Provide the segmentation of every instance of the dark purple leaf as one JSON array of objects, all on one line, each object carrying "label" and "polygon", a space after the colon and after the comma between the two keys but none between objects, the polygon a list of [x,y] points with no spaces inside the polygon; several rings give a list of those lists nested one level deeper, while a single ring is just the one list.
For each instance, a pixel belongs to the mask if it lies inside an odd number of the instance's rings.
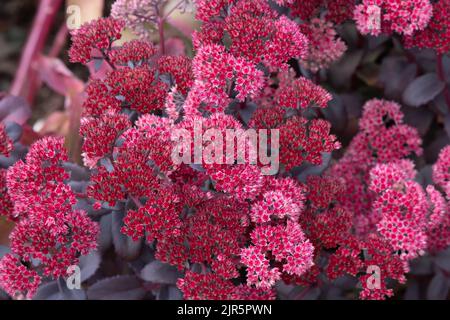
[{"label": "dark purple leaf", "polygon": [[430,257],[426,256],[414,260],[410,263],[411,273],[415,275],[428,275],[433,273],[432,264]]},{"label": "dark purple leaf", "polygon": [[444,128],[449,138],[450,138],[450,114],[447,114],[444,119]]},{"label": "dark purple leaf", "polygon": [[443,62],[444,76],[447,81],[447,83],[450,83],[450,57],[446,55],[444,55],[442,56]]},{"label": "dark purple leaf", "polygon": [[60,291],[58,287],[58,283],[56,281],[52,281],[44,284],[39,287],[34,297],[33,296],[33,300],[61,300],[61,296]]},{"label": "dark purple leaf", "polygon": [[28,148],[23,145],[19,143],[14,144],[14,148],[9,157],[7,157],[0,155],[0,168],[7,168],[11,166],[20,159],[24,158],[27,152],[28,152]]},{"label": "dark purple leaf", "polygon": [[432,169],[431,165],[427,165],[421,169],[416,177],[416,181],[421,184],[424,188],[429,185],[432,184],[433,184],[432,173]]},{"label": "dark purple leaf", "polygon": [[387,42],[390,38],[389,37],[385,35],[375,36],[369,36],[371,35],[367,36],[368,42],[368,47],[371,51],[372,50],[378,47],[382,44]]},{"label": "dark purple leaf", "polygon": [[156,296],[157,300],[181,300],[183,299],[183,295],[181,291],[175,286],[164,286],[157,292]]},{"label": "dark purple leaf", "polygon": [[450,272],[450,249],[447,249],[447,250],[439,252],[434,259],[435,264],[441,269],[447,271],[445,272]]},{"label": "dark purple leaf", "polygon": [[438,109],[438,111],[444,115],[450,114],[449,113],[450,111],[446,101],[446,99],[444,95],[444,92],[442,92],[433,100],[433,104],[436,109]]},{"label": "dark purple leaf", "polygon": [[87,291],[87,295],[89,300],[137,300],[141,299],[145,296],[146,292],[142,287],[141,282],[137,277],[133,276],[125,275],[120,276],[112,277],[101,280],[91,286]]},{"label": "dark purple leaf", "polygon": [[320,175],[329,166],[331,159],[331,154],[329,153],[323,153],[322,156],[322,164],[318,166],[316,166],[309,164],[303,164],[299,167],[295,168],[295,174],[297,174],[297,179],[301,182],[305,182],[308,176],[311,175]]},{"label": "dark purple leaf", "polygon": [[356,93],[351,93],[349,94],[341,94],[340,96],[344,105],[346,109],[346,113],[347,113],[349,117],[358,118],[362,117],[361,116],[362,111],[363,99],[360,94]]},{"label": "dark purple leaf", "polygon": [[447,278],[440,272],[436,274],[435,275],[431,281],[427,289],[427,299],[430,300],[445,300],[447,297],[449,291],[449,287]]},{"label": "dark purple leaf", "polygon": [[143,280],[150,282],[164,284],[175,284],[178,278],[182,277],[182,273],[181,275],[176,268],[165,263],[155,260],[146,265],[141,271],[140,276]]},{"label": "dark purple leaf", "polygon": [[8,122],[6,125],[6,132],[9,138],[14,142],[20,141],[19,140],[22,134],[22,126],[14,122]]},{"label": "dark purple leaf", "polygon": [[100,266],[101,258],[100,254],[96,251],[92,251],[89,255],[81,256],[79,260],[79,265],[81,273],[81,281],[83,282],[93,276]]},{"label": "dark purple leaf", "polygon": [[416,281],[412,280],[408,281],[405,293],[403,299],[406,300],[420,300],[420,290],[419,285]]},{"label": "dark purple leaf", "polygon": [[137,259],[130,262],[128,264],[132,270],[136,273],[134,274],[140,274],[141,271],[146,265],[155,260],[154,255],[154,250],[147,245],[143,245],[142,251],[140,255]]},{"label": "dark purple leaf", "polygon": [[275,286],[276,292],[278,297],[282,300],[288,300],[293,297],[297,292],[298,294],[298,288],[296,292],[296,287],[293,286],[295,285],[287,284],[282,281],[280,281],[275,284]]},{"label": "dark purple leaf", "polygon": [[239,107],[238,112],[243,122],[244,122],[247,126],[250,121],[254,112],[257,108],[257,104],[253,103],[249,102],[251,103],[246,103],[245,108],[240,108]]},{"label": "dark purple leaf", "polygon": [[345,300],[345,292],[340,288],[332,286],[327,291],[325,296],[327,300]]},{"label": "dark purple leaf", "polygon": [[0,288],[0,301],[8,300],[10,299],[9,295]]},{"label": "dark purple leaf", "polygon": [[28,104],[24,98],[9,95],[2,98],[0,96],[0,120],[2,123],[13,122],[17,123],[22,126],[28,120],[31,115],[31,110]]},{"label": "dark purple leaf", "polygon": [[339,35],[346,43],[350,48],[356,46],[358,42],[359,37],[359,33],[354,24],[345,23],[338,30]]},{"label": "dark purple leaf", "polygon": [[[88,185],[88,182],[86,181],[70,181],[66,184],[68,184],[74,192],[80,193],[84,193]],[[83,209],[81,208],[79,207],[79,209]],[[81,199],[84,200],[86,199]]]},{"label": "dark purple leaf", "polygon": [[403,92],[409,83],[415,79],[417,72],[417,68],[415,64],[410,63],[402,57],[389,57],[384,59],[381,65],[379,77],[379,81],[384,88],[384,93],[387,99],[397,99],[401,98]]},{"label": "dark purple leaf", "polygon": [[418,129],[420,135],[425,136],[429,129],[434,117],[434,113],[427,108],[419,108],[403,107],[402,110],[405,115],[405,122],[410,125]]},{"label": "dark purple leaf", "polygon": [[63,165],[64,169],[70,173],[70,180],[80,181],[85,180],[89,180],[90,173],[89,172],[86,168],[70,162],[64,162]]},{"label": "dark purple leaf", "polygon": [[129,237],[125,235],[121,232],[121,228],[124,226],[123,221],[124,215],[123,211],[113,211],[112,216],[112,239],[116,253],[121,257],[126,260],[133,260],[137,258],[141,252],[142,244],[142,240],[134,241]]},{"label": "dark purple leaf", "polygon": [[86,293],[83,288],[79,289],[70,289],[68,288],[66,280],[63,278],[59,278],[57,281],[59,282],[59,286],[61,297],[62,295],[62,300],[86,300]]},{"label": "dark purple leaf", "polygon": [[111,246],[112,242],[112,214],[111,213],[105,215],[101,217],[100,222],[100,234],[98,244],[98,248],[100,252],[104,252],[105,251]]},{"label": "dark purple leaf", "polygon": [[33,299],[34,300],[86,300],[86,294],[83,289],[68,289],[65,279],[59,278],[58,280],[49,282],[44,284],[39,287]]},{"label": "dark purple leaf", "polygon": [[6,246],[2,245],[0,245],[0,259],[6,254],[10,252],[10,248]]},{"label": "dark purple leaf", "polygon": [[357,50],[355,51],[351,51],[345,54],[343,58],[340,59],[339,63],[333,64],[329,70],[330,79],[333,85],[338,88],[347,87],[350,85],[350,81],[363,56],[363,50]]},{"label": "dark purple leaf", "polygon": [[334,93],[332,101],[329,102],[328,107],[322,110],[323,114],[324,114],[326,119],[331,123],[334,130],[340,132],[344,130],[347,125],[347,120],[348,116],[347,114],[346,109],[340,96]]},{"label": "dark purple leaf", "polygon": [[402,98],[404,103],[410,106],[418,107],[427,103],[431,101],[443,90],[445,86],[443,82],[439,80],[438,76],[434,73],[429,73],[415,79],[412,83],[410,83],[404,92]]},{"label": "dark purple leaf", "polygon": [[436,54],[434,50],[428,49],[423,49],[413,48],[415,49],[411,49],[411,51],[416,58],[417,63],[420,67],[421,69],[425,71],[425,73],[430,72],[434,72],[436,69]]},{"label": "dark purple leaf", "polygon": [[435,137],[431,143],[427,146],[425,146],[424,151],[424,155],[428,163],[435,163],[442,148],[450,144],[450,138],[446,133],[444,130],[438,130],[436,133]]}]

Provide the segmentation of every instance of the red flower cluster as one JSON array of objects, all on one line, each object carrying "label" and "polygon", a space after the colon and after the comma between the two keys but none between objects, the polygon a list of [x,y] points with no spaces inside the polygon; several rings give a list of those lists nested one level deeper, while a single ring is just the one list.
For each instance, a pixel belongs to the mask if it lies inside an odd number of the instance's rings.
[{"label": "red flower cluster", "polygon": [[69,51],[70,62],[75,62],[86,63],[93,59],[101,59],[105,57],[107,52],[111,47],[114,41],[121,38],[121,32],[124,26],[124,22],[113,18],[104,18],[85,24],[78,29],[72,30],[72,45]]},{"label": "red flower cluster", "polygon": [[303,20],[308,20],[316,18],[320,16],[321,12],[325,11],[325,16],[326,20],[338,24],[342,23],[346,20],[350,19],[355,6],[355,0],[288,0],[283,3],[280,0],[279,4],[284,5],[290,8],[293,15],[299,17]]},{"label": "red flower cluster", "polygon": [[[31,298],[43,279],[64,276],[68,266],[76,264],[79,257],[95,249],[99,228],[83,210],[75,209],[81,196],[90,210],[124,217],[120,232],[136,241],[143,238],[158,260],[176,267],[183,275],[176,283],[186,299],[275,299],[274,287],[278,281],[313,286],[348,275],[359,279],[362,299],[383,299],[394,294],[389,281],[405,282],[409,261],[428,251],[434,253],[450,245],[450,147],[443,149],[433,169],[434,185],[424,187],[414,180],[417,174],[410,156],[422,154],[420,135],[416,129],[405,123],[400,104],[373,98],[364,105],[358,132],[340,158],[327,169],[321,167],[324,155],[342,147],[323,116],[333,95],[310,79],[311,71],[318,76],[344,53],[346,46],[337,36],[334,26],[350,18],[353,11],[361,33],[395,32],[405,36],[427,37],[424,46],[446,47],[433,38],[439,33],[445,38],[445,23],[437,8],[444,8],[449,2],[365,0],[358,6],[351,0],[276,0],[276,5],[290,7],[290,17],[299,17],[306,23],[301,26],[265,0],[196,0],[197,18],[203,22],[201,29],[193,35],[194,57],[164,55],[151,43],[135,39],[118,47],[113,46],[125,26],[137,27],[136,34],[146,34],[139,17],[131,18],[128,13],[140,11],[138,1],[132,1],[132,10],[127,12],[124,1],[118,1],[113,10],[114,16],[129,19],[104,18],[84,25],[72,34],[71,61],[85,64],[94,59],[109,66],[107,73],[89,81],[80,128],[83,161],[89,172],[87,186],[79,193],[72,192],[64,165],[68,161],[62,139],[45,138],[32,145],[26,157],[0,173],[0,213],[17,222],[11,236],[11,252],[0,261],[0,284],[11,296]],[[275,175],[265,177],[263,161],[250,161],[262,140],[244,140],[245,155],[239,155],[237,141],[244,137],[245,129],[262,129],[269,134],[268,149],[271,156],[278,155],[281,168]],[[232,162],[225,156],[227,148],[218,137],[235,131]],[[0,125],[0,153],[8,156],[13,144]],[[373,6],[381,9],[380,29],[372,27]],[[180,148],[172,139],[174,131],[186,134]],[[163,1],[143,1],[144,8],[158,9]],[[323,172],[303,179],[299,174],[308,170]],[[153,23],[160,18],[155,11],[147,12]],[[176,163],[174,155],[182,156],[191,162]],[[194,164],[199,143],[203,158]],[[432,12],[441,25],[429,22]],[[212,129],[215,135],[208,140],[204,135]],[[379,283],[374,286],[373,272],[378,274]],[[203,156],[212,150],[214,160]],[[279,149],[274,139],[279,132]]]},{"label": "red flower cluster", "polygon": [[0,155],[9,156],[9,155],[13,148],[13,144],[11,140],[6,133],[4,125],[1,122],[0,124]]},{"label": "red flower cluster", "polygon": [[117,65],[127,65],[130,63],[136,64],[138,65],[144,62],[146,62],[157,53],[157,49],[149,42],[137,40],[132,40],[132,41],[124,43],[121,47],[117,48],[113,48],[109,55],[109,58],[112,64]]},{"label": "red flower cluster", "polygon": [[316,72],[321,69],[326,69],[343,55],[347,48],[344,42],[339,38],[337,36],[333,23],[325,20],[314,18],[309,25],[302,25],[301,31],[309,38],[309,47],[307,56],[301,61],[302,65],[313,72]]},{"label": "red flower cluster", "polygon": [[[299,26],[293,21],[288,19],[284,16],[279,17],[278,13],[270,7],[267,1],[261,0],[241,0],[237,1],[197,1],[197,18],[204,22],[201,31],[194,35],[194,43],[198,46],[204,43],[208,44],[225,42],[231,53],[236,57],[243,57],[255,64],[261,63],[275,70],[282,67],[291,58],[303,57],[306,53],[308,40],[300,31]],[[215,19],[226,11],[226,16],[221,16],[219,24]]]},{"label": "red flower cluster", "polygon": [[273,300],[276,298],[274,290],[268,291],[258,289],[254,289],[243,285],[236,287],[229,281],[224,280],[224,279],[213,274],[199,274],[191,272],[187,272],[185,278],[178,280],[178,286],[183,293],[185,299],[190,300]]},{"label": "red flower cluster", "polygon": [[[425,191],[422,186],[413,180],[417,173],[412,162],[403,159],[412,152],[421,153],[420,140],[415,129],[403,124],[403,115],[400,111],[400,106],[395,103],[373,99],[366,104],[360,124],[361,131],[352,141],[343,158],[328,170],[324,178],[308,178],[309,196],[310,203],[303,224],[317,250],[322,246],[327,250],[333,249],[325,272],[332,280],[344,274],[358,276],[363,289],[359,296],[364,299],[382,299],[386,296],[392,296],[393,290],[387,288],[387,279],[395,279],[401,282],[405,281],[405,273],[409,271],[408,262],[428,250],[435,252],[450,245],[448,204],[442,195],[432,186],[428,186]],[[449,167],[444,150],[434,168],[434,178],[436,183],[447,183],[440,173],[441,167],[445,173]],[[368,271],[374,267],[381,273],[381,282],[377,289],[371,286],[372,276]],[[392,145],[396,145],[395,150],[390,149]],[[394,136],[398,141],[391,141]]]},{"label": "red flower cluster", "polygon": [[343,158],[330,169],[330,175],[343,179],[346,187],[339,197],[342,204],[350,211],[356,213],[355,226],[359,233],[364,234],[374,230],[377,217],[372,213],[371,206],[375,196],[368,189],[370,179],[369,172],[377,163],[395,162],[408,156],[413,153],[419,154],[423,151],[420,147],[421,140],[416,129],[407,125],[403,124],[403,116],[397,103],[374,99],[367,102],[364,107],[363,115],[360,121],[360,132],[354,137]]},{"label": "red flower cluster", "polygon": [[448,13],[450,9],[450,0],[440,0],[433,4],[433,14],[429,22],[427,27],[411,36],[405,38],[405,44],[409,47],[430,48],[435,50],[439,53],[444,54],[450,50],[450,22],[448,18]]},{"label": "red flower cluster", "polygon": [[195,79],[194,85],[187,98],[186,107],[186,114],[194,115],[199,114],[200,104],[205,103],[203,110],[210,112],[223,112],[225,108],[230,102],[228,95],[234,83],[234,89],[238,92],[237,98],[244,102],[246,97],[255,98],[259,93],[264,83],[263,73],[255,68],[253,64],[241,58],[236,58],[231,54],[226,52],[226,48],[219,45],[211,45],[201,47],[193,61],[193,68]]},{"label": "red flower cluster", "polygon": [[379,35],[381,33],[390,33],[395,32],[406,36],[410,36],[418,31],[424,30],[427,26],[433,14],[433,7],[429,0],[363,0],[361,4],[355,7],[354,16],[359,31],[363,34]]},{"label": "red flower cluster", "polygon": [[450,145],[441,150],[438,160],[433,167],[433,179],[436,184],[440,186],[447,195],[450,200]]},{"label": "red flower cluster", "polygon": [[87,216],[86,212],[72,209],[77,200],[70,187],[63,183],[69,177],[62,166],[67,159],[62,140],[54,138],[45,138],[32,145],[26,157],[26,161],[19,161],[7,171],[7,184],[9,196],[14,205],[14,209],[10,216],[18,221],[10,236],[12,253],[5,256],[0,262],[0,283],[4,290],[14,297],[21,296],[32,297],[43,276],[56,278],[66,274],[67,267],[78,263],[78,256],[87,254],[97,246],[98,226]]},{"label": "red flower cluster", "polygon": [[287,79],[284,79],[276,93],[276,101],[280,106],[290,108],[297,109],[310,107],[313,104],[323,108],[327,107],[328,102],[332,100],[332,96],[323,88],[315,84],[310,80],[302,77],[297,79],[288,76]]},{"label": "red flower cluster", "polygon": [[0,169],[0,193],[2,196],[0,199],[0,216],[5,216],[9,218],[10,220],[14,220],[13,213],[12,215],[13,209],[13,204],[8,194],[7,183],[7,170],[3,169]]}]

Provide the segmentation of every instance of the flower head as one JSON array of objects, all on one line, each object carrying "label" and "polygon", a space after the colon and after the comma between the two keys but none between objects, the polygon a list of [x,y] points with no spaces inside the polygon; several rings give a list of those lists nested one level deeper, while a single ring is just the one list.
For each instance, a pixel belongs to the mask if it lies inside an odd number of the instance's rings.
[{"label": "flower head", "polygon": [[121,33],[125,23],[121,20],[108,17],[109,18],[102,18],[86,23],[79,28],[72,31],[72,45],[69,51],[70,62],[77,62],[85,64],[94,58],[104,58],[105,52],[109,50],[113,42],[121,38]]},{"label": "flower head", "polygon": [[0,125],[0,155],[9,156],[9,155],[13,148],[13,144],[11,140],[8,136],[6,132],[5,127],[1,122]]}]

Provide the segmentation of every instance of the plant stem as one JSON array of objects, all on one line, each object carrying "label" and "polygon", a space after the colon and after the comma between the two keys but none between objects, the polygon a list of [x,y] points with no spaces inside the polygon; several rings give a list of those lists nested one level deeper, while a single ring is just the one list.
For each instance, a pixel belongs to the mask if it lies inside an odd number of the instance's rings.
[{"label": "plant stem", "polygon": [[60,27],[55,37],[51,48],[50,49],[48,56],[51,57],[57,57],[60,53],[64,47],[66,43],[68,33],[68,29],[65,21]]},{"label": "plant stem", "polygon": [[159,35],[160,47],[161,55],[164,55],[165,53],[165,47],[164,30],[164,20],[165,19],[161,18],[158,23]]},{"label": "plant stem", "polygon": [[180,0],[177,4],[164,15],[163,20],[167,19],[176,9],[178,9],[179,6],[184,2],[186,1],[184,0]]},{"label": "plant stem", "polygon": [[440,80],[444,82],[445,85],[444,90],[443,92],[446,103],[450,111],[450,92],[448,86],[447,79],[446,81],[444,72],[443,63],[443,55],[441,54],[437,54],[437,73]]},{"label": "plant stem", "polygon": [[[52,58],[56,58],[63,49],[66,42],[68,31],[65,21],[61,26],[57,34],[49,51],[48,56]],[[27,95],[27,100],[31,106],[32,105],[37,91],[41,88],[42,82],[37,75],[36,66],[32,66],[33,71],[30,75],[29,80],[29,85]]]},{"label": "plant stem", "polygon": [[31,66],[34,59],[42,50],[57,12],[63,0],[40,0],[38,11],[31,28],[31,32],[28,38],[20,60],[19,66],[16,73],[13,83],[10,90],[10,94],[17,96],[27,96],[26,89],[30,75]]}]

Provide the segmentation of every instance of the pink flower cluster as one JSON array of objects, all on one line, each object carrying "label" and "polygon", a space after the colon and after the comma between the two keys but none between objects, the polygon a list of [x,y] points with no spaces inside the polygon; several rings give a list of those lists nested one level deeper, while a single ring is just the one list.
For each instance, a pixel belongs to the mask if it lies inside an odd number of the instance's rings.
[{"label": "pink flower cluster", "polygon": [[333,23],[328,21],[315,18],[307,25],[302,25],[302,32],[309,38],[309,46],[307,55],[301,62],[302,65],[313,72],[316,72],[321,69],[327,69],[333,63],[339,60],[346,50],[348,48],[340,38],[338,38]]},{"label": "pink flower cluster", "polygon": [[50,138],[44,138],[31,146],[24,163],[21,159],[8,170],[6,179],[9,196],[13,205],[13,209],[8,216],[17,221],[14,229],[10,235],[11,247],[11,253],[7,254],[0,262],[0,284],[7,293],[14,297],[32,297],[38,286],[42,277],[51,277],[56,278],[66,275],[66,271],[69,266],[77,264],[79,256],[87,254],[97,247],[97,238],[99,231],[97,224],[90,219],[84,211],[72,209],[76,202],[75,195],[69,186],[63,182],[69,177],[62,166],[67,159],[67,155],[64,149],[62,139]]},{"label": "pink flower cluster", "polygon": [[420,146],[421,140],[416,129],[403,123],[403,115],[398,104],[387,101],[374,99],[367,102],[364,107],[363,115],[360,121],[360,131],[353,139],[340,161],[330,169],[330,175],[340,177],[345,181],[346,188],[339,197],[342,204],[350,211],[356,213],[355,224],[358,233],[365,234],[373,230],[377,218],[371,210],[371,206],[375,195],[367,190],[370,178],[369,171],[378,163],[385,163],[398,161],[414,153],[421,154],[422,150]]},{"label": "pink flower cluster", "polygon": [[310,20],[319,17],[323,11],[325,14],[325,19],[334,23],[340,24],[351,18],[355,5],[355,0],[289,0],[283,2],[279,2],[280,5],[284,5],[291,9],[292,15],[300,17],[303,20]]},{"label": "pink flower cluster", "polygon": [[[315,178],[307,182],[310,192],[308,198],[312,203],[306,214],[308,218],[304,223],[311,236],[311,242],[327,249],[338,248],[330,257],[326,269],[327,275],[333,279],[346,273],[354,276],[363,273],[359,278],[363,289],[360,294],[362,299],[382,299],[393,294],[392,289],[387,288],[386,278],[396,279],[401,283],[405,281],[405,273],[409,272],[408,262],[428,251],[436,252],[450,245],[448,203],[437,189],[431,185],[424,189],[414,178],[417,174],[411,161],[404,158],[413,152],[421,154],[419,137],[415,129],[403,124],[403,116],[397,103],[379,100],[372,100],[366,103],[360,125],[361,132],[354,138],[343,157],[327,171],[324,178]],[[446,183],[440,172],[445,172],[449,169],[445,148],[434,168],[434,179],[439,186]],[[379,266],[383,275],[381,288],[375,289],[367,286],[370,275],[365,270],[373,265]],[[328,208],[325,212],[321,208]]]},{"label": "pink flower cluster", "polygon": [[418,32],[415,33],[411,36],[405,37],[405,46],[410,47],[427,48],[434,49],[439,53],[443,54],[448,52],[450,49],[450,22],[447,14],[450,9],[450,0],[439,0],[433,4],[433,15],[427,27]]},{"label": "pink flower cluster", "polygon": [[[361,33],[397,33],[407,37],[425,37],[425,46],[441,49],[446,45],[437,41],[436,34],[445,35],[445,20],[439,26],[430,21],[432,15],[440,21],[445,15],[436,10],[448,6],[448,0],[430,1],[365,0],[360,4],[347,0],[276,0],[276,5],[290,8],[289,17],[280,13],[274,4],[264,0],[196,0],[197,18],[204,23],[193,35],[194,57],[166,54],[145,39],[129,41],[118,47],[115,43],[126,25],[142,37],[148,34],[142,23],[150,21],[157,26],[164,1],[118,1],[114,4],[112,16],[87,23],[73,33],[69,60],[86,64],[94,60],[107,66],[105,73],[91,78],[87,86],[79,132],[82,138],[82,158],[89,174],[86,188],[76,194],[67,183],[70,177],[64,166],[68,160],[63,139],[48,137],[34,142],[25,158],[7,169],[0,169],[0,214],[16,222],[10,237],[12,251],[0,260],[0,286],[14,298],[31,298],[43,280],[66,276],[67,267],[77,263],[80,256],[96,250],[99,227],[84,210],[75,209],[82,197],[90,210],[124,217],[120,232],[134,240],[144,239],[158,260],[175,267],[182,273],[176,284],[185,299],[276,299],[275,286],[279,281],[313,287],[345,275],[359,279],[361,299],[383,299],[393,295],[392,280],[404,284],[411,260],[429,252],[434,253],[450,246],[450,147],[444,148],[433,168],[434,185],[423,186],[415,180],[417,172],[410,158],[423,152],[418,130],[406,124],[399,103],[376,99],[365,102],[358,132],[344,152],[318,175],[309,175],[304,180],[296,177],[303,167],[318,171],[326,155],[342,147],[323,114],[334,95],[307,77],[308,69],[317,75],[342,56],[347,47],[338,36],[334,26],[350,18],[353,11]],[[178,152],[192,161],[195,157],[195,133],[205,134],[210,128],[223,135],[228,131],[237,132],[234,142],[239,141],[246,129],[265,129],[271,138],[279,131],[279,173],[270,176],[264,175],[262,160],[251,164],[250,155],[256,153],[257,146],[245,139],[243,163],[223,161],[216,163],[203,158],[199,164],[177,163],[172,159],[176,144],[171,138],[171,133],[182,131],[194,139],[184,141]],[[0,154],[8,156],[14,145],[0,124]],[[201,138],[202,151],[226,147],[215,137],[210,140]],[[374,8],[380,8],[380,27],[374,30],[370,24]],[[381,270],[380,287],[371,286],[373,266]],[[301,17],[303,25],[290,18]],[[238,153],[236,143],[232,155]]]},{"label": "pink flower cluster", "polygon": [[[275,70],[282,67],[291,58],[303,57],[306,53],[308,40],[301,32],[299,26],[293,21],[284,16],[280,17],[278,13],[272,9],[266,1],[262,0],[251,1],[247,0],[237,1],[197,1],[197,18],[204,22],[201,30],[194,35],[194,44],[198,48],[200,44],[217,44],[226,41],[230,51],[235,57],[243,57],[255,64],[262,63],[266,66]],[[213,19],[222,12],[228,12],[225,17],[221,17],[220,22]],[[225,32],[228,37],[224,38]]]},{"label": "pink flower cluster", "polygon": [[13,144],[11,140],[8,136],[6,132],[5,127],[4,125],[0,123],[0,155],[9,156],[9,155],[13,148]]},{"label": "pink flower cluster", "polygon": [[252,63],[242,58],[237,58],[225,51],[225,47],[218,45],[210,45],[201,47],[193,61],[193,69],[195,80],[193,88],[187,98],[187,103],[186,113],[195,115],[199,113],[200,103],[206,104],[203,109],[209,112],[223,112],[230,101],[228,94],[233,84],[239,100],[244,101],[246,97],[255,98],[264,85],[264,77],[262,71],[258,70]]},{"label": "pink flower cluster", "polygon": [[86,63],[95,58],[102,58],[107,50],[111,48],[113,42],[121,38],[121,32],[124,26],[124,22],[122,20],[118,20],[111,18],[103,18],[93,22],[85,24],[78,29],[72,30],[72,45],[69,51],[69,57],[71,62],[75,62]]},{"label": "pink flower cluster", "polygon": [[[322,152],[329,152],[339,147],[335,137],[329,133],[330,125],[324,120],[308,120],[300,115],[289,115],[288,110],[318,106],[325,108],[331,97],[329,93],[305,78],[294,79],[286,64],[290,58],[305,57],[309,43],[297,24],[273,10],[266,1],[240,1],[197,2],[197,16],[206,23],[193,38],[197,51],[192,62],[184,57],[163,56],[154,60],[155,48],[137,39],[123,46],[103,49],[103,58],[112,67],[103,79],[90,81],[80,132],[84,139],[83,154],[85,164],[93,170],[87,195],[96,201],[95,208],[115,206],[119,203],[133,203],[126,213],[122,232],[136,240],[144,236],[149,244],[155,242],[157,258],[187,273],[177,284],[187,298],[274,298],[272,286],[283,277],[304,275],[313,265],[314,248],[299,222],[305,206],[304,187],[291,178],[264,177],[259,166],[247,164],[217,165],[203,162],[201,172],[184,164],[174,165],[170,157],[174,146],[169,133],[178,128],[192,133],[196,123],[201,123],[202,131],[212,128],[224,132],[228,129],[244,130],[244,124],[224,112],[234,100],[243,104],[253,100],[265,101],[269,112],[280,112],[281,120],[275,124],[283,133],[281,158],[288,170],[306,160],[320,165]],[[241,269],[247,270],[247,285],[235,286],[231,280],[237,278]],[[268,93],[269,85],[278,77],[283,84],[275,95]],[[251,122],[255,128],[268,128],[258,121],[256,112]],[[202,267],[202,275],[191,270],[196,264]],[[94,23],[83,28],[96,30]],[[161,111],[168,114],[169,118],[159,116]],[[229,12],[219,20],[214,17]],[[205,183],[211,184],[209,190],[204,189]],[[222,42],[225,33],[230,37]],[[303,95],[300,102],[297,95]]]},{"label": "pink flower cluster", "polygon": [[441,150],[438,160],[433,168],[433,179],[436,184],[440,186],[450,199],[450,147],[448,146]]},{"label": "pink flower cluster", "polygon": [[379,35],[381,33],[390,33],[395,32],[402,35],[409,36],[418,31],[424,30],[427,26],[433,14],[433,7],[429,0],[363,0],[361,4],[356,6],[354,13],[354,17],[359,31],[363,34]]}]

